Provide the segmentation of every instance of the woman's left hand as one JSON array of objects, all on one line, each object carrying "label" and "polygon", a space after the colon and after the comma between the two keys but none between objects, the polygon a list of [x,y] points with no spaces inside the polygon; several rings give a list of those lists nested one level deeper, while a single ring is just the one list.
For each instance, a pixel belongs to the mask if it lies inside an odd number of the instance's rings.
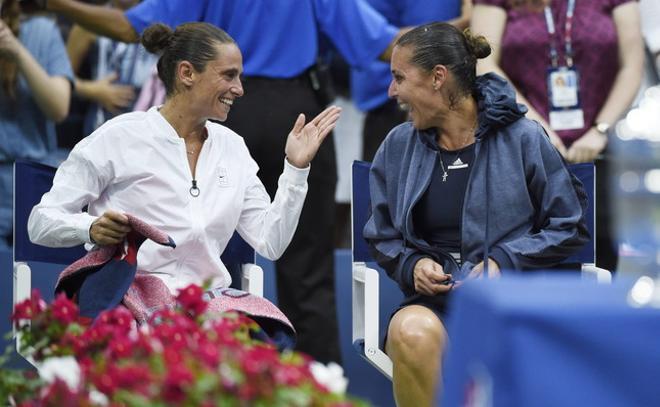
[{"label": "woman's left hand", "polygon": [[[494,278],[498,278],[502,275],[499,267],[497,263],[491,258],[489,258],[488,269],[488,273],[487,278],[491,279]],[[473,267],[471,271],[468,275],[466,279],[475,279],[483,277],[484,265],[483,261]]]},{"label": "woman's left hand", "polygon": [[593,127],[571,145],[566,154],[566,159],[570,162],[574,163],[591,162],[605,149],[607,142],[607,137],[599,132]]},{"label": "woman's left hand", "polygon": [[298,168],[306,168],[314,157],[324,139],[334,128],[340,115],[341,108],[334,106],[330,106],[318,115],[309,123],[305,124],[305,118],[304,114],[300,114],[288,136],[285,148],[285,154],[289,163]]}]

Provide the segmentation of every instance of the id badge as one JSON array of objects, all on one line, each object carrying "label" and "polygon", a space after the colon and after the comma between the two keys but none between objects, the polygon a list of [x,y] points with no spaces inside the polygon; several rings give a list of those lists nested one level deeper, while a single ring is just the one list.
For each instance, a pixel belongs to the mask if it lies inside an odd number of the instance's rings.
[{"label": "id badge", "polygon": [[551,110],[575,107],[579,105],[578,88],[578,72],[573,68],[562,67],[558,68],[550,68],[548,71],[548,85],[550,100],[550,104]]},{"label": "id badge", "polygon": [[549,101],[550,112],[549,117],[550,125],[553,130],[564,130],[579,129],[584,127],[584,115],[580,106],[578,82],[579,78],[577,70],[573,68],[564,67],[548,69],[548,79]]},{"label": "id badge", "polygon": [[550,111],[549,116],[549,123],[551,128],[556,131],[578,129],[584,128],[584,115],[582,109],[576,108],[578,109],[570,109]]}]

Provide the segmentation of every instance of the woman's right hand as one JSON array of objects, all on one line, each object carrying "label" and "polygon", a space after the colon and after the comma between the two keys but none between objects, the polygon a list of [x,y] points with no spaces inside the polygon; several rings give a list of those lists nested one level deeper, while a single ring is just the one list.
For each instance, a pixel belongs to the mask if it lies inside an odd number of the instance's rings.
[{"label": "woman's right hand", "polygon": [[117,78],[117,73],[112,73],[106,77],[95,82],[95,98],[100,105],[106,110],[113,114],[118,114],[123,110],[131,106],[135,98],[135,90],[132,86],[113,83]]},{"label": "woman's right hand", "polygon": [[131,230],[128,219],[124,214],[109,210],[93,222],[90,228],[90,236],[93,243],[100,245],[112,245],[122,243],[125,237]]},{"label": "woman's right hand", "polygon": [[13,33],[9,27],[4,21],[0,20],[0,55],[5,55],[10,57],[14,57],[17,55],[20,48],[22,46],[19,40],[15,37]]},{"label": "woman's right hand", "polygon": [[418,293],[429,296],[433,296],[440,293],[446,293],[452,289],[452,284],[442,284],[452,278],[451,274],[445,274],[441,265],[429,258],[422,258],[416,262],[413,272],[415,289]]}]

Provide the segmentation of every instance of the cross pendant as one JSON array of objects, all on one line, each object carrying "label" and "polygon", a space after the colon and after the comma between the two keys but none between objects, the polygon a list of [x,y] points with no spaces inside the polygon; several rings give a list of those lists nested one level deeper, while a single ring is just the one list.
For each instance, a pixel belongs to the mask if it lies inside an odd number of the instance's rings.
[{"label": "cross pendant", "polygon": [[446,182],[446,181],[448,174],[446,171],[444,171],[442,177],[442,182]]}]

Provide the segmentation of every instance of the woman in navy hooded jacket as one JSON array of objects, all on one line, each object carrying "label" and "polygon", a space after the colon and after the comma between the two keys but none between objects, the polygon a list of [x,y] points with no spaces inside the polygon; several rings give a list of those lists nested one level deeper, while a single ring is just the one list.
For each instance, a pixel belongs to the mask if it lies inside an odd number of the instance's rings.
[{"label": "woman in navy hooded jacket", "polygon": [[442,321],[447,293],[455,287],[453,281],[466,278],[497,277],[501,271],[552,267],[581,248],[589,239],[585,221],[586,197],[579,181],[570,174],[563,160],[539,124],[524,117],[527,108],[516,103],[514,90],[505,80],[494,74],[476,77],[476,60],[490,54],[490,47],[484,37],[472,37],[443,22],[417,27],[399,39],[392,55],[390,95],[409,111],[411,120],[392,130],[376,154],[370,174],[372,214],[363,231],[376,260],[400,286],[406,298],[390,320],[386,349],[394,364],[394,392],[398,405],[430,405],[439,377],[439,364],[446,339],[446,332]]}]

